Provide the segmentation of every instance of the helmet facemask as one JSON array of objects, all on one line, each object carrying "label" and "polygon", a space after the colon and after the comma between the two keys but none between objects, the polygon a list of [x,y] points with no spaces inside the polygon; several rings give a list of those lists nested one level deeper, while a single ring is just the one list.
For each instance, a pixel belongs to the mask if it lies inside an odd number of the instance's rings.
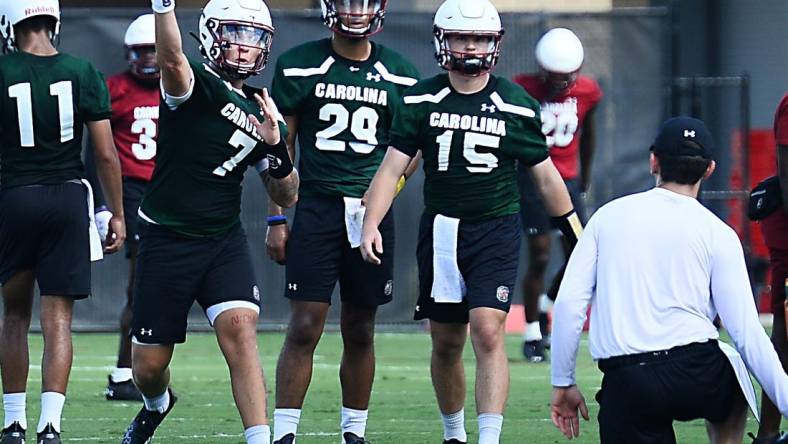
[{"label": "helmet facemask", "polygon": [[383,26],[387,0],[322,0],[322,17],[324,24],[334,32],[353,38],[365,38],[379,32]]},{"label": "helmet facemask", "polygon": [[270,54],[274,31],[271,27],[258,23],[243,21],[220,20],[209,18],[206,23],[206,27],[213,37],[213,45],[209,48],[203,48],[207,56],[217,68],[231,78],[242,80],[257,74],[263,70],[267,63]]},{"label": "helmet facemask", "polygon": [[577,80],[579,74],[579,70],[568,73],[551,72],[541,67],[541,75],[551,94],[561,94],[574,86]]},{"label": "helmet facemask", "polygon": [[126,47],[127,60],[130,66],[129,70],[134,77],[145,82],[158,82],[160,78],[160,69],[156,61],[155,54],[155,45],[134,45]]},{"label": "helmet facemask", "polygon": [[[463,31],[445,30],[435,25],[434,32],[434,40],[436,48],[436,57],[439,64],[445,70],[458,72],[464,75],[477,76],[489,73],[495,66],[499,58],[501,44],[503,36],[503,31]],[[464,50],[452,49],[450,38],[462,36],[467,38],[488,37],[487,51],[480,51],[468,52]]]}]

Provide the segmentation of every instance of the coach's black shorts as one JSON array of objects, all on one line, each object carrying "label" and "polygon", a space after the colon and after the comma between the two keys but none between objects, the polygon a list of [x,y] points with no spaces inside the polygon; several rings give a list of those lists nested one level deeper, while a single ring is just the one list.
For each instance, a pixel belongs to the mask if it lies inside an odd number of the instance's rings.
[{"label": "coach's black shorts", "polygon": [[676,439],[672,425],[674,420],[685,421],[702,418],[714,423],[720,422],[729,416],[733,404],[742,393],[731,364],[719,347],[717,341],[711,340],[704,343],[696,343],[671,349],[667,351],[601,360],[599,365],[604,374],[601,390],[595,395],[600,407],[598,418],[600,429],[600,443],[605,444],[674,444]]},{"label": "coach's black shorts", "polygon": [[308,196],[299,199],[287,249],[286,280],[285,296],[293,300],[331,303],[331,296],[335,285],[339,281],[341,301],[364,307],[375,307],[391,302],[393,290],[394,222],[391,211],[385,216],[379,227],[383,240],[384,253],[380,256],[381,264],[375,265],[364,261],[358,248],[351,249],[348,239],[345,218],[345,205],[342,197]]},{"label": "coach's black shorts", "polygon": [[136,256],[139,248],[139,232],[138,211],[144,194],[148,184],[145,180],[123,177],[123,203],[127,235],[125,243],[126,249],[126,258],[131,258]]},{"label": "coach's black shorts", "polygon": [[86,187],[80,182],[68,182],[56,185],[33,185],[0,190],[0,284],[4,284],[18,271],[33,270],[41,295],[65,296],[75,299],[86,298],[90,292],[91,277],[89,227]]},{"label": "coach's black shorts", "polygon": [[136,342],[146,344],[172,344],[185,342],[188,312],[195,301],[202,307],[211,323],[222,312],[232,308],[249,308],[259,312],[260,298],[246,236],[240,224],[227,233],[218,236],[197,238],[185,236],[160,226],[140,221],[141,238],[134,283],[132,335]]},{"label": "coach's black shorts", "polygon": [[520,216],[516,214],[480,221],[460,221],[458,229],[457,254],[457,264],[466,286],[466,294],[461,303],[437,303],[432,299],[433,271],[433,223],[435,215],[425,213],[421,219],[417,252],[419,272],[419,298],[414,315],[415,320],[428,319],[445,323],[469,323],[469,310],[481,307],[495,308],[508,313],[511,303],[511,297],[517,274],[521,236]]},{"label": "coach's black shorts", "polygon": [[[526,168],[520,167],[518,170],[518,181],[521,195],[520,206],[520,210],[524,233],[529,236],[545,234],[549,234],[554,228],[551,223],[551,219],[548,213],[541,195],[535,185],[529,173]],[[581,195],[581,186],[579,180],[575,179],[564,180],[575,210],[582,223],[585,224],[587,220],[586,215],[585,203]]]}]

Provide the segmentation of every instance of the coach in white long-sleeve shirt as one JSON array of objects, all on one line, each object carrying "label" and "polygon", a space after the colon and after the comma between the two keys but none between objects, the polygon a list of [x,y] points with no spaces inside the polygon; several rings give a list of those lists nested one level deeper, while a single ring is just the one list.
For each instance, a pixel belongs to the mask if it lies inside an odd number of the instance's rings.
[{"label": "coach in white long-sleeve shirt", "polygon": [[568,438],[579,435],[578,410],[588,420],[587,408],[575,380],[575,360],[588,304],[592,305],[590,329],[590,352],[605,375],[598,399],[601,443],[676,443],[672,421],[706,418],[711,442],[742,442],[747,407],[733,368],[716,341],[719,335],[712,321],[719,314],[744,361],[783,414],[788,416],[788,379],[757,316],[740,242],[735,232],[696,200],[700,183],[714,171],[712,138],[702,122],[696,119],[679,117],[665,121],[651,150],[650,165],[658,186],[648,191],[620,198],[600,208],[589,222],[570,259],[555,307],[551,374],[553,387],[552,420]]}]

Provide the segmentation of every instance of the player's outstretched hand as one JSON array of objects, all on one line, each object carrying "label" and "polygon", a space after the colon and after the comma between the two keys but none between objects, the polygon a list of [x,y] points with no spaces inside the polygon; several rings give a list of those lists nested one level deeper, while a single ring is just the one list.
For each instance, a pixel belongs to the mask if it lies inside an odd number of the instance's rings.
[{"label": "player's outstretched hand", "polygon": [[262,124],[255,116],[251,115],[249,117],[257,132],[265,141],[269,145],[277,145],[281,140],[277,115],[278,115],[277,107],[268,92],[267,88],[263,88],[262,93],[262,97],[255,92],[254,97],[260,107],[265,120]]},{"label": "player's outstretched hand", "polygon": [[570,440],[579,437],[580,433],[580,427],[578,411],[587,422],[589,419],[589,413],[583,395],[575,385],[568,387],[554,387],[552,396],[551,407],[551,418],[554,425]]},{"label": "player's outstretched hand", "polygon": [[266,235],[266,249],[270,258],[280,265],[286,265],[286,248],[289,237],[289,229],[287,223],[284,224],[269,226]]},{"label": "player's outstretched hand", "polygon": [[364,226],[362,235],[360,248],[362,256],[366,262],[378,265],[382,262],[381,261],[378,256],[383,253],[383,247],[382,236],[377,227],[372,227],[365,223]]},{"label": "player's outstretched hand", "polygon": [[104,253],[111,254],[120,250],[126,238],[126,230],[124,218],[113,214],[109,221],[109,229],[104,244]]}]

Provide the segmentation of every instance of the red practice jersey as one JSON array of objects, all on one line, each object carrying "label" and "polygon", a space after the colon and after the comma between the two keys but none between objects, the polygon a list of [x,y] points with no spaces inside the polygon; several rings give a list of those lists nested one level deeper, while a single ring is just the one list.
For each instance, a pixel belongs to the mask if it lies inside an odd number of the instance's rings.
[{"label": "red practice jersey", "polygon": [[548,97],[549,89],[537,74],[522,74],[517,76],[513,80],[520,85],[533,97],[541,103],[542,132],[545,134],[551,159],[564,180],[575,179],[579,173],[579,160],[580,134],[587,114],[602,99],[602,92],[596,81],[588,77],[580,75],[574,85],[559,96]]},{"label": "red practice jersey", "polygon": [[154,169],[157,143],[160,94],[158,84],[146,85],[137,80],[129,72],[124,72],[108,77],[107,82],[110,93],[112,109],[111,123],[114,141],[118,151],[123,176],[146,181],[150,181]]},{"label": "red practice jersey", "polygon": [[[788,203],[784,201],[784,208],[779,209],[760,222],[766,246],[771,250],[783,250],[788,251],[788,214],[785,207]],[[775,140],[778,145],[788,146],[788,94],[786,94],[781,101],[776,112],[774,122]]]}]

